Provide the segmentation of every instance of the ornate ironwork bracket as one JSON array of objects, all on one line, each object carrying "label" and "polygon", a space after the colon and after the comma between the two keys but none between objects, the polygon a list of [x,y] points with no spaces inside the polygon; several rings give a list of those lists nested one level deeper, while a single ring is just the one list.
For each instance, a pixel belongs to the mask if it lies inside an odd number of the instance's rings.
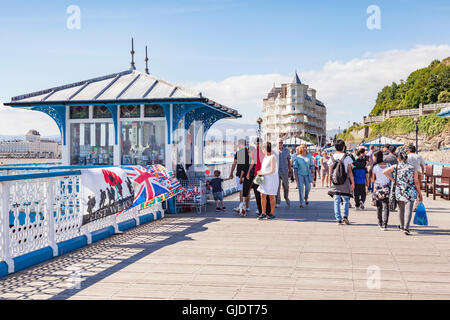
[{"label": "ornate ironwork bracket", "polygon": [[192,111],[186,114],[185,121],[185,129],[187,130],[190,126],[194,120],[198,120],[202,121],[203,125],[203,131],[205,135],[214,123],[222,119],[227,117],[227,115],[223,113],[208,107],[209,108],[199,108]]},{"label": "ornate ironwork bracket", "polygon": [[60,131],[62,139],[62,144],[66,146],[66,107],[63,105],[59,106],[36,106],[31,108],[32,110],[39,111],[45,113],[51,117],[56,123]]}]

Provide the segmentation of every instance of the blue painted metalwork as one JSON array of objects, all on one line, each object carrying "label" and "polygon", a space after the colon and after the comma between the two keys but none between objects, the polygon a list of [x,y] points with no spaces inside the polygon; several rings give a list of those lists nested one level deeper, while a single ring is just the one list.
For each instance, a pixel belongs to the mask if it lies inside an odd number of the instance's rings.
[{"label": "blue painted metalwork", "polygon": [[185,129],[187,130],[190,126],[194,120],[198,120],[202,121],[204,126],[203,129],[205,135],[213,124],[219,120],[228,117],[228,115],[222,112],[217,111],[217,110],[210,107],[201,107],[203,108],[198,108],[186,114],[185,121]]},{"label": "blue painted metalwork", "polygon": [[[207,132],[214,123],[221,119],[232,116],[232,113],[223,111],[207,103],[201,102],[184,102],[180,104],[173,104],[172,120],[170,117],[170,107],[171,103],[152,102],[144,104],[156,104],[161,105],[165,113],[167,130],[167,143],[170,144],[173,134],[182,118],[187,115],[185,127],[187,130],[194,119],[201,120],[204,125],[204,134],[208,133]],[[44,112],[54,119],[58,126],[62,137],[63,145],[66,146],[66,122],[65,107],[86,105],[86,103],[72,103],[65,105],[44,105],[40,106],[32,105],[28,106],[33,110]],[[119,129],[118,108],[121,105],[132,105],[136,102],[122,102],[118,101],[116,102],[107,104],[103,103],[89,102],[89,105],[105,105],[111,113],[115,131],[115,144],[118,145],[118,133]]]},{"label": "blue painted metalwork", "polygon": [[60,131],[62,137],[62,141],[63,145],[66,145],[66,116],[65,111],[66,109],[64,105],[58,106],[51,105],[47,106],[35,106],[31,108],[32,110],[39,111],[45,113],[51,117],[56,123]]},{"label": "blue painted metalwork", "polygon": [[68,176],[81,175],[81,171],[80,170],[76,170],[74,171],[70,171],[52,172],[40,173],[26,174],[14,175],[4,176],[0,176],[0,182],[9,181],[23,180],[30,179],[34,179],[45,178],[63,176]]},{"label": "blue painted metalwork", "polygon": [[20,166],[20,165],[13,166],[4,165],[0,166],[0,170],[70,170],[83,169],[96,168],[111,167],[115,167],[112,165],[82,165],[62,166],[63,165],[55,166],[41,166],[37,165],[33,166],[29,165],[24,165]]},{"label": "blue painted metalwork", "polygon": [[198,103],[194,103],[192,104],[174,104],[173,107],[172,132],[174,132],[178,126],[178,124],[183,117],[190,112],[198,108],[204,107],[200,104]]},{"label": "blue painted metalwork", "polygon": [[118,122],[118,105],[116,104],[107,104],[106,106],[110,112],[112,116],[114,126],[115,130],[115,143],[117,146],[118,142],[118,129],[119,131]]}]

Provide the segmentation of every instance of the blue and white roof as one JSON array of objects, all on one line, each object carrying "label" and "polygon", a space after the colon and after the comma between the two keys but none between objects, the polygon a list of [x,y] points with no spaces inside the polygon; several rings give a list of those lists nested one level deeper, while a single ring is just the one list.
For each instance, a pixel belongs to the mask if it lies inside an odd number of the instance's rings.
[{"label": "blue and white roof", "polygon": [[127,102],[134,101],[143,103],[148,102],[170,102],[197,101],[202,102],[226,112],[235,117],[242,117],[236,110],[219,104],[202,96],[201,92],[194,91],[168,82],[152,75],[135,70],[128,70],[121,72],[52,88],[13,97],[9,103],[4,105],[27,107],[27,106],[61,104],[67,105],[84,103],[86,104],[95,103]]}]

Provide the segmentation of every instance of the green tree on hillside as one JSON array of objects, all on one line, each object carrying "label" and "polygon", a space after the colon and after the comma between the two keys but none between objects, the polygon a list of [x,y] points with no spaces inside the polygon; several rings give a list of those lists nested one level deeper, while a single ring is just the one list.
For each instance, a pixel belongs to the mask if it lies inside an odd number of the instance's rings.
[{"label": "green tree on hillside", "polygon": [[450,57],[440,62],[437,60],[432,61],[429,66],[412,72],[408,77],[406,81],[401,80],[399,84],[393,82],[390,86],[386,86],[378,93],[375,105],[370,114],[372,116],[380,115],[385,110],[394,110],[418,107],[420,103],[427,104],[442,102],[449,102],[450,82]]}]

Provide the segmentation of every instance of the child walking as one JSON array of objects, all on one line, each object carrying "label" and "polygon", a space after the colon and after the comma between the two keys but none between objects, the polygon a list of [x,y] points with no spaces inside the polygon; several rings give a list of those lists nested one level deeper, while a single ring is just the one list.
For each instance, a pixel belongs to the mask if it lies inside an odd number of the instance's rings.
[{"label": "child walking", "polygon": [[368,187],[368,171],[366,167],[367,163],[365,155],[365,149],[361,149],[356,152],[357,159],[353,163],[353,173],[355,185],[354,194],[356,210],[364,210],[364,203],[366,199],[366,191]]},{"label": "child walking", "polygon": [[[212,191],[213,197],[216,203],[216,211],[220,212],[221,211],[226,209],[224,205],[223,196],[222,182],[228,180],[232,179],[232,177],[231,177],[224,179],[220,177],[221,173],[219,170],[215,170],[214,173],[214,177],[208,184],[212,187]],[[219,200],[221,203],[221,207],[219,207]]]}]

